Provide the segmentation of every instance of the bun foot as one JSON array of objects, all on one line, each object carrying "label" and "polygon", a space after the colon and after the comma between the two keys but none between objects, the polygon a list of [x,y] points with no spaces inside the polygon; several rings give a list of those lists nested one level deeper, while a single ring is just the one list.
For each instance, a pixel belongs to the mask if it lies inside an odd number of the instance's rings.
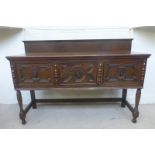
[{"label": "bun foot", "polygon": [[26,124],[26,119],[25,121],[26,115],[24,112],[21,112],[19,115],[19,116],[21,120],[23,125]]},{"label": "bun foot", "polygon": [[26,124],[26,120],[22,120],[22,124],[25,125]]},{"label": "bun foot", "polygon": [[132,120],[133,123],[136,123],[137,121],[134,117]]}]

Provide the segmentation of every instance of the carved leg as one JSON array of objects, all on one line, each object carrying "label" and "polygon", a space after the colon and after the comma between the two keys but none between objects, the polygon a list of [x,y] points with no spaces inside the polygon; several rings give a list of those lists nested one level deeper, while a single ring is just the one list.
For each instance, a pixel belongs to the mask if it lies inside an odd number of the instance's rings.
[{"label": "carved leg", "polygon": [[37,108],[35,96],[35,91],[34,90],[30,90],[31,99],[32,103],[32,108],[35,109]]},{"label": "carved leg", "polygon": [[20,110],[19,117],[22,121],[22,124],[26,124],[26,119],[25,121],[26,115],[25,111],[24,113],[23,104],[21,92],[22,91],[18,90],[16,91],[17,95],[17,98]]},{"label": "carved leg", "polygon": [[133,118],[132,122],[135,123],[136,123],[137,120],[136,120],[139,115],[138,107],[139,105],[141,94],[141,90],[139,87],[136,92],[135,105],[133,112]]},{"label": "carved leg", "polygon": [[127,95],[127,89],[123,89],[122,92],[122,98],[121,107],[125,107],[125,103]]}]

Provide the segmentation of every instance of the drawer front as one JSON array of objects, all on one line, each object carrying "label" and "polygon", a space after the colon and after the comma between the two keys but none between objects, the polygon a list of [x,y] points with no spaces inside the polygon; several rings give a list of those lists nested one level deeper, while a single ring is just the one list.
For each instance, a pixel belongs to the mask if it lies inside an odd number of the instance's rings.
[{"label": "drawer front", "polygon": [[19,64],[21,63],[16,64],[17,84],[20,87],[45,87],[43,86],[50,87],[52,84],[52,74],[51,69],[52,71],[52,66],[48,64],[40,63],[33,63],[29,62],[31,63],[25,63]]},{"label": "drawer front", "polygon": [[142,87],[145,75],[146,65],[146,60],[144,59],[138,60],[134,59],[125,59],[127,60],[119,59],[116,60],[112,59],[102,59],[98,60],[69,60],[65,61],[65,60],[59,61],[55,60],[53,61],[41,62],[37,61],[13,62],[11,64],[13,79],[15,88],[20,88],[24,89],[33,88],[39,89],[41,88],[68,87],[72,88],[73,87],[113,87],[120,88],[129,87],[133,88],[138,87]]},{"label": "drawer front", "polygon": [[139,85],[141,81],[141,74],[142,66],[143,62],[137,62],[136,60],[134,61],[127,61],[123,62],[119,61],[108,62],[104,64],[104,84],[106,85],[121,86],[125,85],[130,86]]},{"label": "drawer front", "polygon": [[62,86],[95,86],[96,84],[96,79],[97,67],[97,63],[95,62],[68,62],[66,63],[61,63],[60,66],[60,79],[61,79],[59,84]]}]

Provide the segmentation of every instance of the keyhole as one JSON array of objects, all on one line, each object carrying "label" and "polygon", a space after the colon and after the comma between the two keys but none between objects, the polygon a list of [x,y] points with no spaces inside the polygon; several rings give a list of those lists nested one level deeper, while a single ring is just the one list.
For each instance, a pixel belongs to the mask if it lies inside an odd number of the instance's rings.
[{"label": "keyhole", "polygon": [[121,78],[123,75],[123,71],[121,69],[120,74]]},{"label": "keyhole", "polygon": [[34,77],[37,78],[38,76],[39,68],[37,67],[35,67],[34,72]]},{"label": "keyhole", "polygon": [[124,70],[121,68],[119,72],[119,79],[123,79],[124,77]]},{"label": "keyhole", "polygon": [[34,76],[33,80],[36,81],[37,81],[41,78],[37,77],[39,76],[39,67],[35,67],[34,70]]},{"label": "keyhole", "polygon": [[82,76],[80,71],[76,71],[76,76],[79,80],[81,77]]}]

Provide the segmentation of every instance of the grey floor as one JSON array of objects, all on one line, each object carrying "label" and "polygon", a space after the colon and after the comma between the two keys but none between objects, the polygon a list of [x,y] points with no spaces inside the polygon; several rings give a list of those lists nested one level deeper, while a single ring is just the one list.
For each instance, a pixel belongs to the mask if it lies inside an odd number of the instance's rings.
[{"label": "grey floor", "polygon": [[126,108],[121,108],[119,104],[114,103],[106,104],[102,104],[95,103],[97,104],[89,105],[46,105],[40,104],[37,109],[32,109],[28,112],[26,120],[27,120],[27,125],[22,125],[18,117],[18,109],[19,111],[18,105],[11,105],[0,104],[0,128],[7,129],[53,129],[91,129],[128,129],[132,128],[134,129],[138,128],[143,129],[147,129],[155,128],[155,105],[151,104],[144,105],[140,105],[140,116],[136,124],[131,123],[132,116],[130,111]]}]

